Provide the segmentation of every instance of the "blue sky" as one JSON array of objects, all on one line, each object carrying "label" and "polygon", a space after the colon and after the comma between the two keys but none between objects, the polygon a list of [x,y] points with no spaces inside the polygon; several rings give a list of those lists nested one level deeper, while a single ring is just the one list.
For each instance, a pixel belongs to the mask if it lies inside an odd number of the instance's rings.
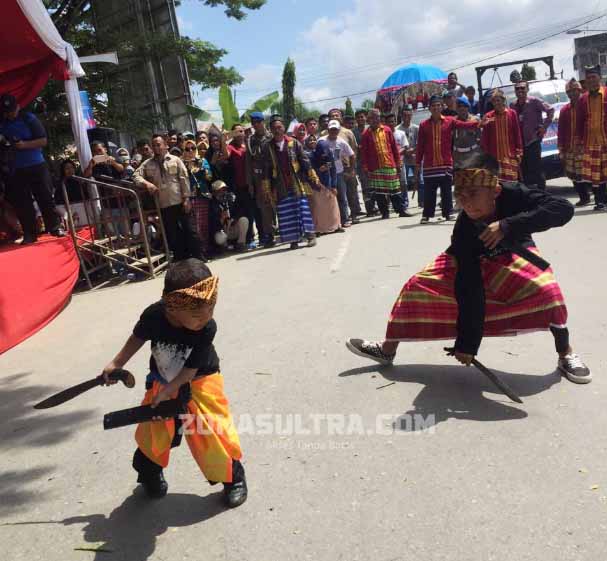
[{"label": "blue sky", "polygon": [[[184,0],[177,11],[181,34],[207,40],[230,51],[223,61],[226,66],[233,65],[245,78],[244,83],[236,87],[238,107],[244,109],[254,100],[280,87],[282,68],[288,56],[295,59],[297,70],[296,95],[307,101],[377,89],[392,71],[407,62],[431,63],[447,70],[457,68],[461,83],[475,84],[474,62],[578,24],[583,17],[596,13],[605,4],[600,0],[505,0],[497,4],[479,0],[433,0],[430,4],[399,0],[270,0],[258,11],[249,12],[247,18],[240,22],[226,17],[221,7],[210,8],[195,0]],[[565,79],[572,76],[573,36],[560,34],[555,37],[491,60],[499,61],[553,55],[557,71],[563,70]],[[216,91],[194,89],[194,103],[206,109],[218,108]],[[313,104],[324,109],[344,102],[338,100]],[[607,28],[607,17],[590,24],[592,28]],[[373,93],[353,97],[354,106]],[[502,79],[506,80],[510,71],[504,71]],[[532,14],[543,15],[535,19]]]}]

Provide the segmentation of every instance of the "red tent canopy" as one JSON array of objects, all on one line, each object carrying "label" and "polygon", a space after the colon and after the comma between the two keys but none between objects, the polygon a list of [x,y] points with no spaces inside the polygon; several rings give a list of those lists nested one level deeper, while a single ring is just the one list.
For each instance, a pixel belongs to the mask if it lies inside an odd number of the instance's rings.
[{"label": "red tent canopy", "polygon": [[14,0],[7,0],[2,2],[2,15],[0,19],[0,35],[3,39],[0,51],[0,93],[9,93],[15,96],[23,107],[33,100],[51,77],[61,81],[69,78],[66,62],[54,53],[41,39],[24,14],[18,2]]}]

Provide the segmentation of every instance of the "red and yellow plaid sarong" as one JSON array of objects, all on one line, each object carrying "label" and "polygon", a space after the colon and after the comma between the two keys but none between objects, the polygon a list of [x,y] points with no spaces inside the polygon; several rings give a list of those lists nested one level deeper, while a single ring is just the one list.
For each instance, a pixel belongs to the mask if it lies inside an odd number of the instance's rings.
[{"label": "red and yellow plaid sarong", "polygon": [[571,180],[577,182],[582,180],[584,154],[582,150],[579,149],[576,149],[565,152],[564,165],[566,176]]},{"label": "red and yellow plaid sarong", "polygon": [[[232,460],[242,458],[239,438],[230,413],[228,403],[223,390],[223,376],[218,373],[196,379],[191,382],[191,398],[187,406],[187,413],[192,415],[192,422],[184,423],[183,430],[192,455],[207,480],[217,482],[232,482]],[[168,465],[172,441],[175,435],[175,419],[142,423],[138,425],[135,437],[140,450],[148,458],[163,468]],[[162,387],[160,382],[154,380],[152,388],[146,392],[142,405],[149,404]]]},{"label": "red and yellow plaid sarong", "polygon": [[[505,254],[492,259],[481,259],[481,267],[486,296],[484,336],[512,336],[520,332],[545,330],[552,326],[566,326],[567,312],[563,296],[551,270],[542,271],[522,258],[512,254]],[[454,288],[456,272],[456,261],[453,256],[443,253],[422,271],[411,278],[404,286],[392,310],[387,327],[386,340],[396,341],[453,339],[457,336],[456,327],[458,308]]]},{"label": "red and yellow plaid sarong", "polygon": [[607,146],[591,146],[586,148],[583,155],[582,168],[582,181],[588,182],[595,186],[597,186],[603,183],[607,183]]},{"label": "red and yellow plaid sarong", "polygon": [[499,179],[503,181],[519,181],[519,164],[518,159],[505,156],[498,160],[499,166]]}]

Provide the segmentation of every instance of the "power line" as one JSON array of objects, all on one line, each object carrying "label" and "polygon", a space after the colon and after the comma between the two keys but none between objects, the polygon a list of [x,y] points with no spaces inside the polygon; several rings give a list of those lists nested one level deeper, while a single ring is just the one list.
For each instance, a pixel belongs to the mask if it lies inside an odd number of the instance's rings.
[{"label": "power line", "polygon": [[[384,61],[351,68],[340,72],[316,74],[314,78],[299,80],[298,85],[309,85],[355,74],[370,70],[377,71],[385,67],[389,67],[394,64],[408,62],[412,60],[421,60],[433,58],[467,48],[478,47],[488,44],[494,44],[500,40],[507,40],[511,41],[517,38],[521,40],[527,36],[543,32],[542,37],[547,37],[543,35],[549,30],[557,29],[553,34],[557,35],[563,32],[562,26],[566,26],[570,29],[586,24],[588,16],[584,16],[580,18],[565,20],[551,25],[531,28],[513,33],[501,35],[491,35],[482,39],[460,43],[447,49],[426,53],[420,53],[399,58],[392,61]],[[238,89],[241,94],[267,91],[268,88],[248,89]],[[594,17],[590,21],[604,17],[607,12],[603,12],[598,16]],[[543,38],[533,40],[529,44],[543,40]]]},{"label": "power line", "polygon": [[[496,58],[541,42],[547,40],[563,33],[580,25],[585,25],[603,17],[607,16],[607,11],[599,15],[591,18],[579,23],[575,26],[570,25],[567,29],[563,29],[538,39],[493,55],[477,60],[449,69],[449,72],[467,67]],[[346,94],[329,98],[307,101],[302,101],[300,105],[318,103],[326,101],[361,95],[377,91],[376,89],[356,94]]]}]

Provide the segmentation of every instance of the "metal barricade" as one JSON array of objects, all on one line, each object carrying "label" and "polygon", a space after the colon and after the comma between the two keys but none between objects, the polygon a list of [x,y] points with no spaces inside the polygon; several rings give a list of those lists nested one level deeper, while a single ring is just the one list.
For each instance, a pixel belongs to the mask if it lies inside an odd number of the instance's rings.
[{"label": "metal barricade", "polygon": [[[103,181],[74,176],[74,180],[78,182],[79,196],[72,195],[79,202],[71,201],[65,185],[62,186],[65,205],[67,225],[76,249],[84,278],[90,289],[99,288],[108,284],[127,271],[146,278],[153,278],[168,265],[170,254],[157,197],[140,192],[131,181],[117,180],[103,176]],[[103,270],[107,273],[100,283],[95,285],[91,277],[95,273]]]}]

